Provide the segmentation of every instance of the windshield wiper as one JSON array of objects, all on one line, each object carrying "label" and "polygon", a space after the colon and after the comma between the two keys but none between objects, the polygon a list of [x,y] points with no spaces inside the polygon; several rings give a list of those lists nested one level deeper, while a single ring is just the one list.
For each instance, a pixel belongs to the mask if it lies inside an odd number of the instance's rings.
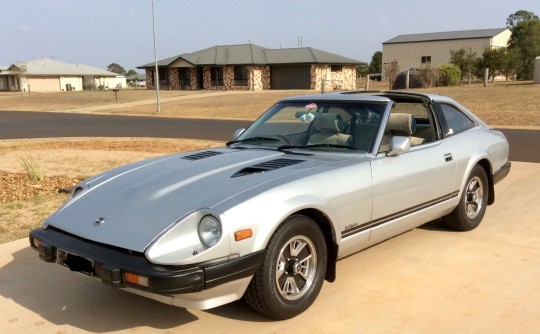
[{"label": "windshield wiper", "polygon": [[235,140],[227,142],[226,145],[229,146],[232,144],[239,143],[251,142],[262,141],[279,141],[278,139],[269,137],[255,136],[257,137],[252,137],[244,139],[239,140]]},{"label": "windshield wiper", "polygon": [[310,145],[284,145],[280,146],[277,148],[279,151],[287,149],[292,149],[296,148],[300,149],[319,148],[323,147],[328,148],[342,148],[350,150],[357,150],[357,148],[350,146],[346,145],[334,144],[312,144]]}]

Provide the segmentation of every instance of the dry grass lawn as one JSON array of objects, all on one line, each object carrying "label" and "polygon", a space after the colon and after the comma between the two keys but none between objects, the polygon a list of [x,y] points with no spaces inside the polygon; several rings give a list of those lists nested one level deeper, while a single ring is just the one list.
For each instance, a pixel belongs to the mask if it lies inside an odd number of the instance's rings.
[{"label": "dry grass lawn", "polygon": [[[31,229],[40,226],[44,219],[66,200],[68,195],[57,193],[57,188],[65,187],[79,180],[126,163],[160,155],[218,146],[224,143],[218,142],[181,139],[87,138],[53,139],[5,140],[0,142],[0,243],[26,237]],[[486,88],[478,84],[470,86],[424,89],[422,91],[447,95],[455,99],[473,111],[492,126],[540,126],[540,86],[527,83],[497,83]],[[124,90],[120,92],[116,103],[113,91],[83,92],[71,92],[23,95],[19,93],[0,93],[0,110],[53,111],[135,115],[139,116],[156,115],[155,92],[147,90]],[[161,91],[161,117],[172,117],[242,119],[254,120],[277,100],[285,96],[320,93],[311,91],[216,92],[194,91]],[[20,178],[25,177],[24,170],[19,161],[27,153],[38,159],[47,178],[43,183],[30,183]],[[370,89],[387,89],[387,83],[372,83]]]},{"label": "dry grass lawn", "polygon": [[[278,99],[288,96],[306,94],[317,94],[321,92],[300,90],[251,92],[247,91],[162,91],[160,95],[161,105],[161,114],[157,114],[155,91],[147,90],[123,90],[118,93],[118,102],[115,102],[113,91],[44,93],[33,93],[29,96],[18,93],[0,93],[0,110],[52,111],[56,110],[93,113],[190,118],[199,118],[240,119],[255,120]],[[540,126],[540,86],[527,82],[508,83],[504,82],[497,82],[485,88],[480,84],[412,90],[440,94],[450,96],[475,113],[490,125],[497,126]],[[388,83],[372,82],[369,89],[388,89]],[[364,84],[358,83],[359,88]]]}]

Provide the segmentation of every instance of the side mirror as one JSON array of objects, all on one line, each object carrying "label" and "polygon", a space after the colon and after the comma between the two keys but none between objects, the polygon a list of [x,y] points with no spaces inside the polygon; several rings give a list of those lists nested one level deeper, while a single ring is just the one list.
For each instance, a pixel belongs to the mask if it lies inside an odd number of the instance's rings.
[{"label": "side mirror", "polygon": [[241,129],[237,129],[234,133],[233,136],[233,140],[236,140],[245,130],[245,128],[239,128]]},{"label": "side mirror", "polygon": [[385,155],[389,157],[398,155],[404,153],[408,152],[410,150],[411,146],[410,138],[409,137],[399,136],[394,136],[391,138],[390,147],[390,151]]}]

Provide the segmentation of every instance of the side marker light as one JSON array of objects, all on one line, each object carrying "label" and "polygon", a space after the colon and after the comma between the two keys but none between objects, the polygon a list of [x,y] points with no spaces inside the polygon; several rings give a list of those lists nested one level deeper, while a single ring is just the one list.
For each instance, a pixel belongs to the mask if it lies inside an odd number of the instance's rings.
[{"label": "side marker light", "polygon": [[235,239],[235,241],[240,241],[246,239],[247,239],[253,236],[253,232],[252,229],[243,229],[245,230],[241,230],[234,233]]}]

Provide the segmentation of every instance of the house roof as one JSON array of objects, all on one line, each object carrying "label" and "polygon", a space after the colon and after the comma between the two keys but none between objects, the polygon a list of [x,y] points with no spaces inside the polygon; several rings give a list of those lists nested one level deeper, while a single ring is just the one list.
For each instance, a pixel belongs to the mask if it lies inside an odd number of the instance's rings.
[{"label": "house roof", "polygon": [[119,76],[119,74],[82,64],[69,64],[47,58],[42,58],[22,63],[13,64],[8,68],[11,70],[24,68],[25,75],[32,76],[71,76],[69,75],[78,76],[87,75],[113,77]]},{"label": "house roof", "polygon": [[[334,64],[363,64],[363,62],[309,47],[299,48],[269,49],[253,44],[243,44],[239,45],[221,45],[212,47],[191,53],[187,53],[157,61],[159,67],[167,67],[179,60],[184,60],[195,66],[213,66],[236,65],[266,65],[289,64],[311,64],[315,63]],[[136,67],[143,68],[154,67],[156,63],[150,63]]]},{"label": "house roof", "polygon": [[458,31],[442,32],[428,33],[416,34],[400,35],[393,38],[387,41],[381,44],[394,44],[401,43],[420,42],[424,42],[446,40],[472,39],[485,38],[491,38],[501,33],[508,28],[496,28],[494,29],[488,29],[472,30]]}]

